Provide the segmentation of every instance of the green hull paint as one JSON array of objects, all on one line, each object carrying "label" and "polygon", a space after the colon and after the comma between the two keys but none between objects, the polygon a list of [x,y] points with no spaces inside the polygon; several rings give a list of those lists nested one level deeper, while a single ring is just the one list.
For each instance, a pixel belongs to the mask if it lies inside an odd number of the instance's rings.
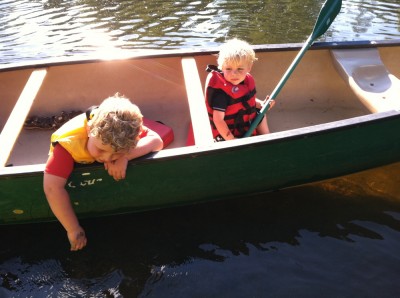
[{"label": "green hull paint", "polygon": [[[208,150],[199,151],[194,147],[172,149],[161,157],[157,154],[131,162],[127,172],[127,178],[123,181],[115,182],[105,171],[101,165],[79,166],[72,175],[67,187],[77,214],[80,218],[87,217],[94,217],[155,209],[248,195],[253,193],[266,192],[340,176],[400,161],[400,112],[393,112],[364,116],[317,126],[278,133],[271,135],[244,139],[226,144],[223,148],[214,146]],[[9,224],[55,220],[49,208],[42,189],[43,173],[39,170],[21,174],[12,168],[8,168],[0,173],[0,224]]]}]

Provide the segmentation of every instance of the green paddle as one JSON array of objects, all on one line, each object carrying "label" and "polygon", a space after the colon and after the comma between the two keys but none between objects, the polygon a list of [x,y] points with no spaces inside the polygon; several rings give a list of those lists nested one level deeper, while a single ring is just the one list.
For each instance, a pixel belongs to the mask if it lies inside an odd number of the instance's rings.
[{"label": "green paddle", "polygon": [[249,137],[262,119],[264,115],[268,110],[270,106],[270,99],[276,99],[276,97],[299,62],[307,50],[318,37],[325,33],[333,21],[340,11],[342,3],[342,0],[327,0],[322,7],[319,15],[314,27],[313,31],[302,48],[293,61],[280,81],[271,94],[268,101],[264,105],[260,112],[254,120],[251,125],[249,129],[245,134],[244,137]]}]

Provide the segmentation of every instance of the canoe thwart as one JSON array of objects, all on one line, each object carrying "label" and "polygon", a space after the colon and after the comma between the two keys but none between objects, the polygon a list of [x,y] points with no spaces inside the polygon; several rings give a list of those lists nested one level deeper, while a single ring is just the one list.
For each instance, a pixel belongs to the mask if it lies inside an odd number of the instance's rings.
[{"label": "canoe thwart", "polygon": [[197,146],[213,144],[213,139],[212,135],[211,128],[205,103],[204,92],[203,94],[202,85],[199,75],[195,59],[192,57],[185,57],[181,60],[184,77],[190,112],[191,120],[191,126],[193,130],[194,141]]},{"label": "canoe thwart", "polygon": [[32,72],[9,117],[0,135],[0,168],[5,166],[23,126],[39,90],[47,73],[47,69],[37,69]]},{"label": "canoe thwart", "polygon": [[370,48],[368,49],[339,49],[331,50],[332,57],[336,68],[344,80],[346,81],[357,96],[370,111],[376,113],[400,108],[400,99],[398,95],[400,94],[400,81],[397,77],[390,73],[382,61],[377,48]]}]

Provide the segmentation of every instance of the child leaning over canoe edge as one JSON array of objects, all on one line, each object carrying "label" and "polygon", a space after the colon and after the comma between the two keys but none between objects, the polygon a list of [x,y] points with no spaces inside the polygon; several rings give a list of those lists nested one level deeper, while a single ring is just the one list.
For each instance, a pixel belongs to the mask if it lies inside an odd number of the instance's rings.
[{"label": "child leaning over canoe edge", "polygon": [[106,99],[97,107],[91,108],[85,113],[77,116],[66,123],[52,134],[49,157],[44,172],[44,191],[50,207],[54,214],[66,230],[72,251],[79,250],[86,246],[87,241],[85,233],[78,220],[65,187],[68,178],[73,170],[75,162],[84,164],[96,162],[103,163],[105,168],[112,177],[117,181],[125,178],[128,161],[151,152],[162,150],[163,142],[158,134],[143,125],[143,117],[138,107],[125,98],[117,94]]},{"label": "child leaning over canoe edge", "polygon": [[[250,45],[246,42],[238,39],[233,39],[226,42],[221,48],[217,58],[218,66],[208,65],[207,70],[209,74],[206,81],[206,104],[209,117],[214,140],[216,142],[243,137],[246,131],[250,128],[251,122],[257,115],[257,109],[260,109],[269,97],[262,101],[256,98],[256,90],[254,78],[250,73],[253,64],[257,59],[254,51]],[[269,129],[265,115],[252,135],[263,134],[269,134]],[[275,104],[272,99],[270,108]]]}]

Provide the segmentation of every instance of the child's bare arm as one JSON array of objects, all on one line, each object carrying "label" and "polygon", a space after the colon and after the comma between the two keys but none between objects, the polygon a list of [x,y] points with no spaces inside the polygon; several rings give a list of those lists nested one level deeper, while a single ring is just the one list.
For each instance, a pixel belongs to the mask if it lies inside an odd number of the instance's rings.
[{"label": "child's bare arm", "polygon": [[148,130],[147,135],[139,140],[136,147],[130,150],[126,157],[129,160],[142,156],[151,152],[160,151],[163,147],[163,142],[161,138],[157,133],[152,130],[148,128],[144,127],[144,129]]},{"label": "child's bare arm", "polygon": [[215,110],[213,112],[213,120],[216,127],[220,135],[226,140],[230,140],[235,139],[234,135],[231,132],[228,127],[228,126],[224,120],[225,114],[224,112]]},{"label": "child's bare arm", "polygon": [[147,135],[139,140],[136,147],[130,150],[126,155],[121,157],[113,162],[106,162],[104,165],[110,176],[111,176],[116,180],[120,180],[126,178],[126,171],[127,165],[129,160],[142,156],[151,152],[158,151],[163,148],[163,142],[161,138],[158,134],[151,130],[146,128],[148,130]]},{"label": "child's bare arm", "polygon": [[81,249],[86,246],[87,240],[84,231],[80,225],[74,211],[70,201],[69,195],[65,189],[66,179],[61,177],[45,173],[43,185],[45,194],[51,209],[57,218],[63,226],[67,232],[68,238],[70,242],[71,246],[71,250],[74,251]]}]

